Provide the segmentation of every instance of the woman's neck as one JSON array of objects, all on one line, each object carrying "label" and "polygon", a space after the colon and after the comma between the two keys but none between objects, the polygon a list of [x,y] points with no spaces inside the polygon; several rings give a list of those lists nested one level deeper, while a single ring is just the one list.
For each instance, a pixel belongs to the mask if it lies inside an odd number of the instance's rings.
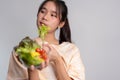
[{"label": "woman's neck", "polygon": [[51,44],[57,44],[58,46],[59,42],[56,38],[54,33],[50,33],[46,35],[45,40],[46,41]]}]

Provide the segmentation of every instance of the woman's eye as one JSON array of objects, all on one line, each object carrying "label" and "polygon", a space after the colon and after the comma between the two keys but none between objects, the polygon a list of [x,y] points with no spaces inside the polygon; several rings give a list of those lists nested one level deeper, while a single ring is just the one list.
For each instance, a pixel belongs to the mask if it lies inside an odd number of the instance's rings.
[{"label": "woman's eye", "polygon": [[45,13],[45,11],[43,10],[39,11],[42,13]]},{"label": "woman's eye", "polygon": [[57,17],[57,15],[53,14],[50,15],[53,17]]}]

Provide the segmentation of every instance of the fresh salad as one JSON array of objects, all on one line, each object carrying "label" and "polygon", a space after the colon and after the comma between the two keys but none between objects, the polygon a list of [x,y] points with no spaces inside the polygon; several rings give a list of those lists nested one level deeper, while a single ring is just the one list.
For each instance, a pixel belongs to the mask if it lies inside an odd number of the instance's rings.
[{"label": "fresh salad", "polygon": [[[37,42],[33,41],[32,39],[27,36],[26,38],[25,36],[24,40],[23,38],[17,47],[15,47],[15,51],[18,56],[18,57],[22,63],[23,63],[27,66],[29,67],[31,65],[38,66],[39,65],[46,60],[47,60],[47,56],[46,51],[41,47],[43,46],[38,45]],[[38,30],[39,34],[39,35],[41,38],[43,42],[46,35],[47,35],[48,31],[49,30],[47,26],[43,25],[41,26],[40,26]]]}]

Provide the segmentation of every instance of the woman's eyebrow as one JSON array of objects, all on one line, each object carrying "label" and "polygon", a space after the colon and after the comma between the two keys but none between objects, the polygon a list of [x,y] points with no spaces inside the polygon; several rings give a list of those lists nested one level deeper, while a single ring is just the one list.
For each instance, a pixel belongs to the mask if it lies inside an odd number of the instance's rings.
[{"label": "woman's eyebrow", "polygon": [[43,10],[48,10],[44,7],[42,7]]},{"label": "woman's eyebrow", "polygon": [[57,12],[55,11],[51,11],[52,13],[57,14]]}]

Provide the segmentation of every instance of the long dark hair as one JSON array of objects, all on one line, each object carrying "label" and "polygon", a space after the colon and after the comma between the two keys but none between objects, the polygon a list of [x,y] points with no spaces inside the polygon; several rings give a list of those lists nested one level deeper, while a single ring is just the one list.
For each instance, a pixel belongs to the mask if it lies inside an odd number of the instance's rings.
[{"label": "long dark hair", "polygon": [[71,44],[71,33],[68,19],[67,14],[68,16],[68,10],[66,5],[64,1],[60,0],[45,0],[41,5],[38,10],[38,12],[37,16],[46,2],[47,3],[49,1],[50,1],[54,2],[57,8],[57,14],[59,15],[60,21],[61,22],[65,22],[64,26],[61,28],[60,29],[59,41],[60,45],[62,42],[70,42]]}]

